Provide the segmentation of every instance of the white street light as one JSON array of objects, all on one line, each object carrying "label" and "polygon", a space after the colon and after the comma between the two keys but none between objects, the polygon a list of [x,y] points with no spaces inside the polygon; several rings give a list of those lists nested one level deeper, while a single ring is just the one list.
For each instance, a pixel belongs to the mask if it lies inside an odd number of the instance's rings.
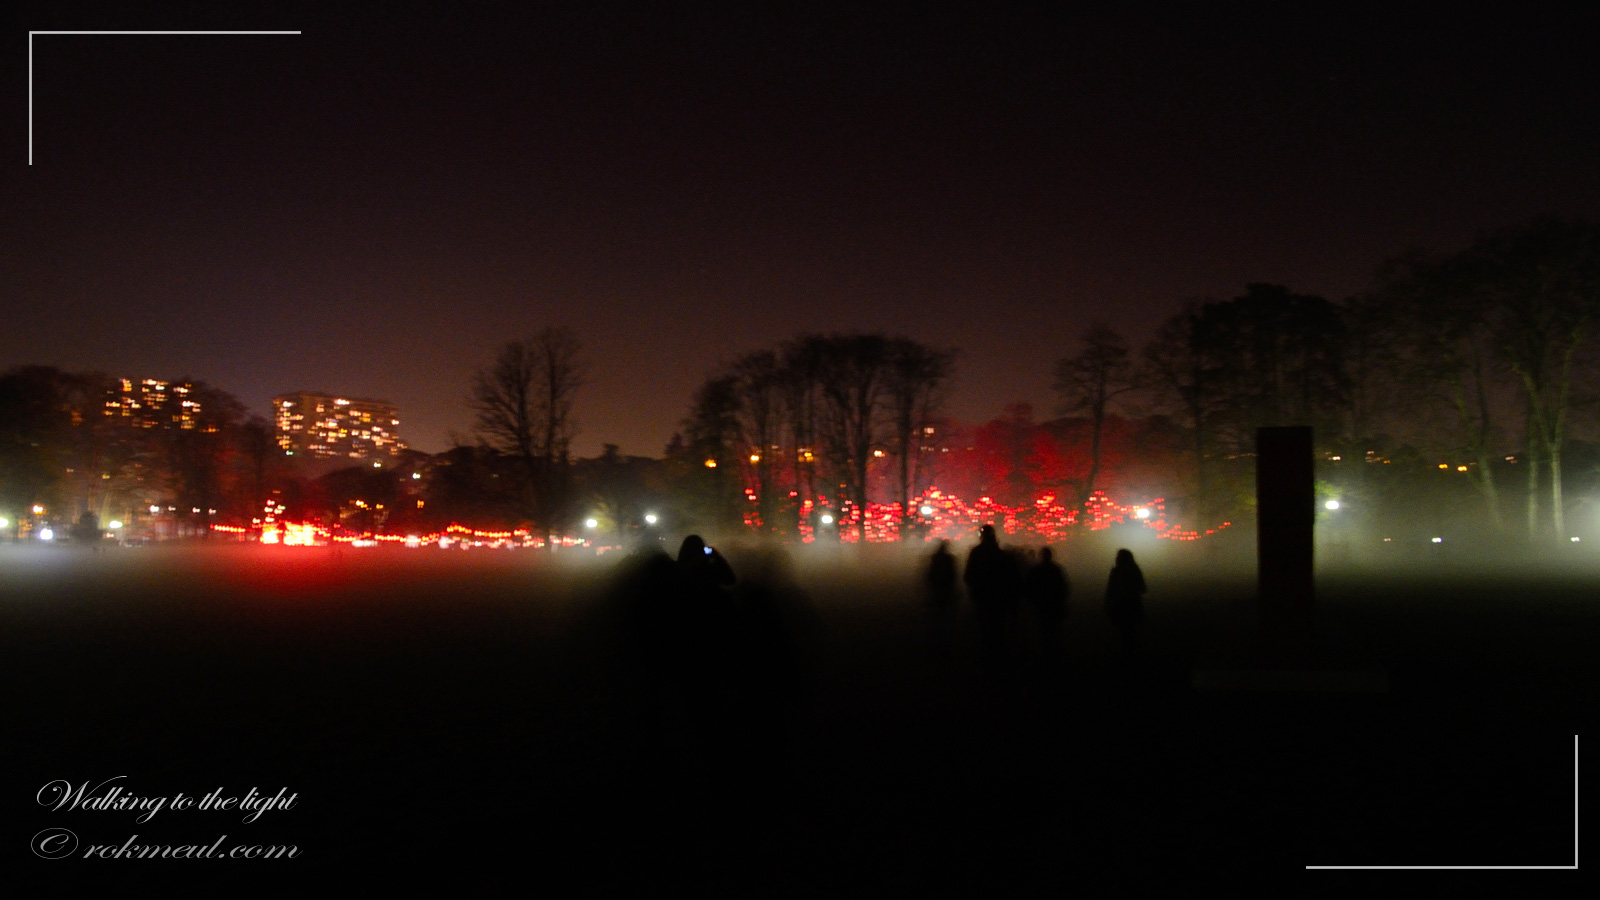
[{"label": "white street light", "polygon": [[1325,508],[1329,510],[1338,510],[1341,506],[1340,501],[1331,499],[1325,502]]},{"label": "white street light", "polygon": [[586,528],[593,529],[597,527],[598,523],[597,519],[591,517],[585,520],[585,524]]}]

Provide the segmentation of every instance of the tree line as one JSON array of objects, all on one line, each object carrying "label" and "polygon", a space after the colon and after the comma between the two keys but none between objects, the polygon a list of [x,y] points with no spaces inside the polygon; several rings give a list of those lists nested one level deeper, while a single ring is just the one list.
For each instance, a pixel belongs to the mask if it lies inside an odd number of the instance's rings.
[{"label": "tree line", "polygon": [[[1054,363],[1057,413],[1071,417],[1048,428],[1025,421],[1032,413],[1016,407],[979,432],[1007,433],[1018,457],[1040,455],[1022,443],[1068,433],[1081,464],[1037,485],[1086,503],[1103,480],[1107,428],[1129,434],[1128,417],[1147,420],[1132,432],[1158,435],[1147,455],[1181,442],[1182,452],[1172,459],[1167,485],[1188,518],[1202,525],[1251,514],[1255,431],[1262,426],[1311,425],[1331,487],[1379,503],[1382,494],[1422,496],[1394,487],[1445,457],[1476,491],[1491,532],[1510,531],[1504,498],[1507,470],[1521,468],[1524,509],[1521,531],[1531,540],[1567,537],[1566,450],[1575,433],[1592,440],[1600,401],[1600,362],[1591,333],[1600,305],[1600,227],[1590,221],[1549,218],[1483,235],[1459,253],[1408,253],[1383,263],[1369,290],[1338,302],[1271,284],[1251,284],[1235,298],[1189,300],[1137,350],[1109,324],[1092,322],[1080,335],[1077,349]],[[795,508],[831,495],[863,510],[870,499],[896,504],[903,524],[916,522],[911,500],[948,458],[920,438],[938,427],[948,444],[954,424],[940,416],[940,403],[954,376],[956,352],[879,334],[807,335],[746,355],[710,374],[697,391],[669,456],[683,457],[685,477],[704,459],[700,480],[714,518],[740,507],[739,489],[754,490],[763,527],[792,518]],[[877,497],[868,497],[868,467],[876,456],[894,473]],[[1581,476],[1590,484],[1600,473],[1587,451]],[[1407,477],[1385,466],[1399,462]]]},{"label": "tree line", "polygon": [[299,515],[392,528],[455,520],[528,527],[538,535],[573,533],[592,515],[614,531],[639,527],[648,508],[674,508],[678,521],[792,537],[814,527],[825,510],[861,536],[868,507],[892,510],[902,539],[919,534],[918,496],[935,482],[1020,498],[1045,489],[1080,507],[1100,488],[1127,484],[1132,469],[1186,521],[1201,526],[1250,515],[1255,429],[1288,424],[1314,426],[1325,487],[1393,509],[1435,502],[1439,464],[1469,488],[1488,532],[1565,538],[1569,514],[1600,479],[1593,442],[1600,403],[1600,358],[1591,332],[1600,306],[1600,225],[1552,217],[1486,234],[1456,253],[1405,253],[1383,263],[1368,290],[1338,302],[1271,284],[1250,284],[1239,297],[1188,300],[1137,349],[1107,322],[1088,323],[1069,352],[1053,362],[1056,418],[1036,423],[1029,408],[1013,405],[994,421],[969,427],[945,416],[944,401],[956,379],[959,351],[882,333],[802,334],[717,365],[700,384],[662,460],[622,457],[613,446],[597,460],[573,460],[577,400],[588,366],[577,334],[555,327],[503,346],[475,375],[463,399],[476,416],[472,438],[438,456],[410,453],[399,467],[312,478],[285,461],[269,425],[220,388],[180,378],[195,412],[185,423],[105,414],[118,382],[105,375],[26,365],[0,374],[0,513],[20,514],[37,505],[109,516],[132,504],[159,505],[203,534],[211,521],[251,522],[270,500]]}]

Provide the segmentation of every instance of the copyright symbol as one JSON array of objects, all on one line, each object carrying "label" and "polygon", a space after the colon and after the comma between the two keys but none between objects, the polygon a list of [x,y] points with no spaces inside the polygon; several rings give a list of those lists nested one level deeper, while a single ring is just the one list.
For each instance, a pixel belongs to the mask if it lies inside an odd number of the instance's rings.
[{"label": "copyright symbol", "polygon": [[34,835],[30,847],[36,855],[48,859],[57,859],[65,857],[75,851],[79,842],[74,832],[64,828],[47,828]]}]

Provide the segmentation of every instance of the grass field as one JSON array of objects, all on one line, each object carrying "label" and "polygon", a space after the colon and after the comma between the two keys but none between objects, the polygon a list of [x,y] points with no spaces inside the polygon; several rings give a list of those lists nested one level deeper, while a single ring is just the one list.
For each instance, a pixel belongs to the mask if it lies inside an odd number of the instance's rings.
[{"label": "grass field", "polygon": [[[1322,670],[1383,673],[1388,690],[1297,693],[1194,689],[1194,673],[1250,667],[1255,617],[1251,571],[1186,547],[1141,556],[1151,588],[1139,656],[1123,659],[1098,600],[1110,554],[1066,553],[1074,587],[1060,656],[1044,657],[1025,615],[1004,666],[983,666],[965,606],[942,633],[919,596],[919,558],[872,546],[780,555],[737,546],[726,551],[741,580],[726,617],[662,623],[623,559],[490,551],[343,550],[228,545],[104,550],[0,546],[0,644],[17,871],[50,886],[201,880],[234,890],[352,877],[362,884],[500,886],[549,896],[650,894],[676,886],[742,896],[880,896],[1070,890],[1108,878],[1272,878],[1309,886],[1305,865],[1571,865],[1573,853],[1573,736],[1597,693],[1595,578],[1444,566],[1328,571],[1318,578]],[[116,775],[133,795],[296,791],[299,804],[244,824],[235,812],[164,809],[142,824],[130,810],[48,810],[34,798],[49,781],[98,784]],[[271,860],[38,859],[20,848],[39,828],[70,827],[84,844],[241,842],[298,845],[300,858]]]}]

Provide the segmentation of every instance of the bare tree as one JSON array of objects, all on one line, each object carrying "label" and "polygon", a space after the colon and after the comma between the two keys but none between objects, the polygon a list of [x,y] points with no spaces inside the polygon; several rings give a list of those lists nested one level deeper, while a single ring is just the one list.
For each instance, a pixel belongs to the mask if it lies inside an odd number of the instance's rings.
[{"label": "bare tree", "polygon": [[783,418],[784,393],[783,374],[777,353],[771,349],[748,354],[734,362],[731,368],[738,405],[738,435],[748,447],[748,470],[755,489],[762,528],[769,533],[774,531],[777,502],[777,473]]},{"label": "bare tree", "polygon": [[1062,412],[1069,413],[1087,411],[1091,419],[1090,466],[1081,489],[1079,503],[1087,502],[1092,493],[1100,467],[1102,435],[1108,409],[1114,398],[1134,390],[1134,371],[1127,342],[1118,332],[1101,323],[1095,323],[1086,330],[1081,339],[1083,347],[1076,355],[1060,360],[1057,365],[1055,388],[1061,399]]},{"label": "bare tree", "polygon": [[[1497,532],[1505,527],[1493,465],[1497,458],[1500,410],[1496,402],[1504,380],[1494,363],[1493,339],[1482,299],[1455,260],[1414,252],[1386,261],[1379,271],[1377,291],[1347,306],[1354,348],[1362,352],[1375,343],[1384,351],[1381,368],[1392,372],[1396,394],[1386,401],[1413,422],[1426,421],[1432,408],[1451,409],[1457,429],[1425,429],[1422,442],[1445,441],[1447,450],[1464,452],[1476,462],[1467,475],[1488,508],[1491,525]],[[1377,407],[1368,398],[1365,373],[1352,364],[1352,407],[1358,416]],[[1353,438],[1366,437],[1359,428]]]},{"label": "bare tree", "polygon": [[1195,476],[1195,510],[1201,519],[1209,521],[1213,512],[1214,477],[1211,461],[1219,441],[1218,424],[1226,400],[1222,387],[1224,365],[1204,310],[1215,302],[1191,300],[1177,313],[1164,322],[1145,349],[1138,377],[1141,387],[1161,406],[1173,410],[1190,434]]},{"label": "bare tree", "polygon": [[921,438],[925,428],[929,427],[942,402],[942,390],[953,371],[956,355],[956,350],[933,350],[903,337],[890,342],[886,375],[886,392],[891,444],[898,464],[898,499],[901,509],[900,540],[908,540],[910,535],[912,487],[919,476]]},{"label": "bare tree", "polygon": [[1538,533],[1537,464],[1539,454],[1550,465],[1552,521],[1557,538],[1565,536],[1562,462],[1574,389],[1573,375],[1593,321],[1600,312],[1600,228],[1589,222],[1543,219],[1525,227],[1503,231],[1480,239],[1462,258],[1485,301],[1486,312],[1500,351],[1525,392],[1530,456],[1528,514],[1530,540]]},{"label": "bare tree", "polygon": [[528,340],[511,342],[503,346],[492,365],[474,375],[472,406],[477,411],[477,433],[482,444],[517,460],[522,475],[518,503],[548,541],[565,523],[569,498],[569,448],[576,429],[573,406],[577,392],[583,383],[585,366],[581,358],[581,343],[569,329],[547,328]]},{"label": "bare tree", "polygon": [[785,342],[779,352],[780,377],[782,385],[782,412],[785,428],[789,436],[793,481],[801,504],[815,501],[817,460],[821,452],[819,444],[819,398],[818,375],[821,363],[820,339],[808,337]]},{"label": "bare tree", "polygon": [[865,515],[867,507],[868,468],[878,431],[879,411],[885,385],[889,340],[881,334],[862,334],[812,338],[819,353],[818,383],[822,402],[822,433],[826,441],[827,457],[841,481],[841,487],[863,515],[857,522],[860,540],[865,541]]},{"label": "bare tree", "polygon": [[694,488],[694,500],[703,507],[700,516],[717,529],[732,529],[738,522],[731,473],[738,471],[736,457],[741,451],[738,380],[734,375],[723,373],[710,376],[697,390],[689,414],[682,423],[688,451],[692,454],[689,479]]}]

